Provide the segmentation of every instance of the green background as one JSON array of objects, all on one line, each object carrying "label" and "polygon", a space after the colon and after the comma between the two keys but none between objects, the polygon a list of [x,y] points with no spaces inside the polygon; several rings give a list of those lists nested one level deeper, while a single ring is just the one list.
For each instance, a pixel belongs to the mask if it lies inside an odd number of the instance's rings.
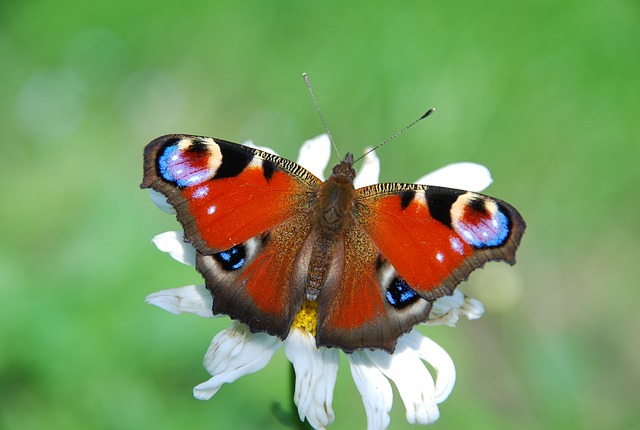
[{"label": "green background", "polygon": [[[358,153],[384,139],[433,106],[437,113],[379,151],[382,162],[381,180],[410,182],[438,167],[456,161],[475,161],[489,167],[496,182],[486,191],[517,206],[529,224],[514,268],[494,263],[473,275],[462,288],[485,303],[487,313],[480,321],[461,321],[457,328],[421,328],[449,352],[457,365],[458,381],[434,428],[451,429],[639,429],[640,359],[638,265],[640,234],[639,214],[640,12],[637,1],[400,1],[396,2],[206,1],[105,2],[34,0],[0,3],[0,115],[2,182],[0,265],[0,429],[220,429],[283,428],[270,411],[274,402],[288,405],[288,365],[281,350],[266,369],[226,386],[208,403],[192,399],[191,388],[209,377],[200,364],[212,336],[229,324],[228,319],[208,320],[189,315],[177,317],[142,302],[153,291],[201,282],[199,274],[156,250],[150,240],[155,234],[178,227],[176,220],[154,208],[145,191],[139,190],[143,146],[154,137],[171,132],[203,134],[240,142],[250,139],[295,160],[299,144],[324,131],[300,75],[307,72],[339,149]],[[336,429],[363,428],[366,421],[361,401],[343,359],[335,394]],[[391,428],[409,428],[396,392]]]}]

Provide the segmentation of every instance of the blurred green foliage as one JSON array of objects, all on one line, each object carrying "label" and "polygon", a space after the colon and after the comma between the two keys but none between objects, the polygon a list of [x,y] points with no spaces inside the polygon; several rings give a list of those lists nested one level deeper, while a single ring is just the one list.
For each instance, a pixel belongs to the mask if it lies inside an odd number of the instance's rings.
[{"label": "blurred green foliage", "polygon": [[[288,406],[287,361],[280,352],[267,368],[225,387],[208,403],[193,400],[190,388],[208,377],[200,363],[211,337],[229,323],[225,318],[212,321],[192,316],[177,317],[142,303],[146,293],[201,281],[197,273],[157,251],[149,241],[155,234],[178,227],[174,219],[158,211],[139,187],[143,146],[154,137],[171,132],[205,134],[240,142],[250,139],[295,160],[299,143],[323,131],[300,75],[307,71],[339,149],[359,152],[389,136],[432,105],[437,114],[379,151],[383,180],[409,182],[438,167],[456,161],[476,161],[489,167],[496,182],[487,192],[519,207],[529,225],[514,268],[494,264],[474,275],[462,288],[484,301],[488,313],[478,322],[461,321],[458,328],[423,328],[449,352],[458,366],[457,385],[434,428],[512,429],[639,429],[640,351],[638,320],[640,141],[640,24],[639,3],[627,0],[404,2],[185,1],[105,2],[34,0],[0,3],[0,120],[3,192],[0,257],[0,429],[222,429],[283,428],[269,410],[275,401]],[[336,429],[363,428],[365,415],[345,362],[335,392]],[[408,428],[401,400],[395,397],[391,428]]]}]

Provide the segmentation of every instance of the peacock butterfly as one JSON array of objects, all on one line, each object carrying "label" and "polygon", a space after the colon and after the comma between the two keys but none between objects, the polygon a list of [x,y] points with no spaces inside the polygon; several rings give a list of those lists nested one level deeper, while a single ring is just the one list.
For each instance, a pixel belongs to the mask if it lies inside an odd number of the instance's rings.
[{"label": "peacock butterfly", "polygon": [[418,323],[427,321],[434,300],[451,293],[474,270],[493,259],[515,264],[515,253],[525,229],[525,222],[517,210],[507,203],[478,193],[433,186],[398,183],[382,183],[355,189],[354,159],[350,153],[334,167],[331,176],[324,182],[296,163],[261,150],[210,137],[175,134],[159,137],[147,145],[144,152],[144,177],[140,188],[150,188],[163,194],[174,208],[185,233],[185,239],[196,248],[196,265],[213,297],[213,314],[225,314],[248,325],[252,331],[286,338],[296,315],[306,301],[317,305],[316,346],[336,347],[348,352],[363,348],[394,350],[398,337]]}]

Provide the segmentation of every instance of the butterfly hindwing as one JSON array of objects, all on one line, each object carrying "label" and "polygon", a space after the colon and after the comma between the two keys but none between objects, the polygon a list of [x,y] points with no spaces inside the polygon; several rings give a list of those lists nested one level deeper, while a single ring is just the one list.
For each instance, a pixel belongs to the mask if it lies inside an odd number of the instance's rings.
[{"label": "butterfly hindwing", "polygon": [[340,243],[341,252],[336,255],[341,271],[333,272],[335,279],[330,278],[318,298],[318,317],[317,344],[325,346],[337,346],[348,352],[363,348],[381,348],[392,352],[398,337],[407,331],[414,325],[427,319],[432,303],[405,288],[406,284],[392,266],[383,256],[360,225],[356,224],[349,229]]},{"label": "butterfly hindwing", "polygon": [[295,270],[301,266],[296,261],[302,255],[298,252],[311,225],[298,215],[289,219],[280,225],[228,250],[211,255],[197,254],[196,267],[205,279],[207,287],[214,297],[213,310],[215,314],[225,314],[248,325],[254,332],[266,332],[284,339],[288,333],[293,320],[302,303],[304,295],[304,277]]}]

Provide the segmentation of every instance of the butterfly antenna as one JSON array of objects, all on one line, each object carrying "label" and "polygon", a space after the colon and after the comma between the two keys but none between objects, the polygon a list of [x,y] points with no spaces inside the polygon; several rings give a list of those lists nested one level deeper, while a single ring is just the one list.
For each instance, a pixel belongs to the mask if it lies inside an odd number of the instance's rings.
[{"label": "butterfly antenna", "polygon": [[315,96],[309,79],[307,74],[303,72],[303,78],[312,98],[313,102],[318,113],[320,117],[322,123],[334,149],[340,160],[343,160],[334,141],[325,120],[323,115],[320,109]]},{"label": "butterfly antenna", "polygon": [[435,108],[431,108],[418,118],[408,125],[380,143],[366,152],[361,156],[354,161],[354,163],[365,157],[370,153],[374,151],[385,144],[394,139],[409,129],[416,124],[430,115],[435,112]]}]

